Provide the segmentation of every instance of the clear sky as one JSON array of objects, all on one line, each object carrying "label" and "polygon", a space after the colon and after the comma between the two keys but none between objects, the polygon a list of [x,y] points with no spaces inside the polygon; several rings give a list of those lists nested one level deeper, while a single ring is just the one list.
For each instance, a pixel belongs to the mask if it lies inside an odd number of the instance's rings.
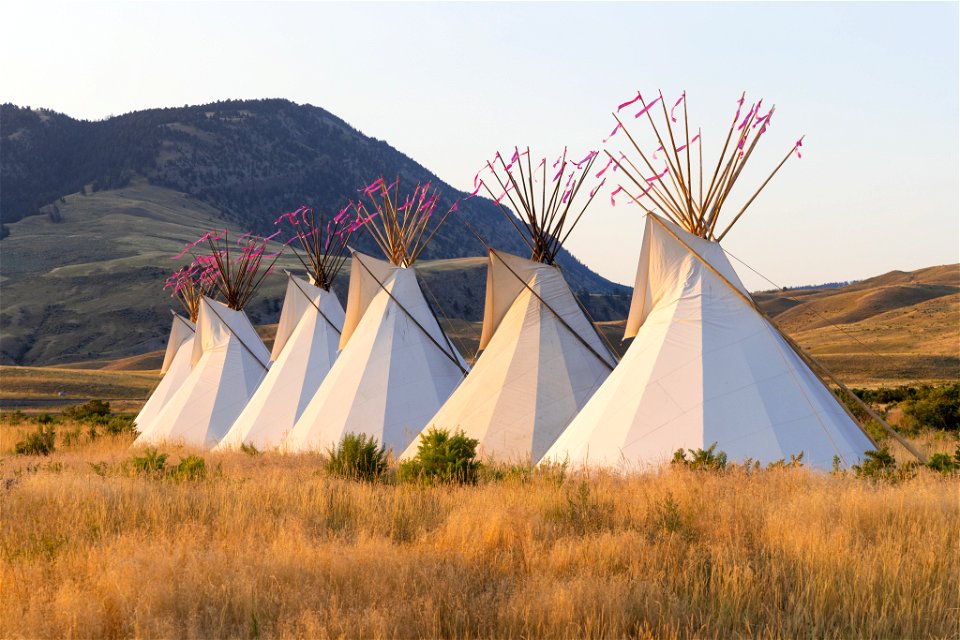
[{"label": "clear sky", "polygon": [[[50,4],[27,2],[0,7],[5,29],[0,44],[0,100],[95,119],[144,108],[202,103],[221,99],[280,97],[325,107],[366,133],[389,142],[456,186],[471,191],[474,172],[495,150],[530,145],[538,155],[554,155],[566,145],[576,152],[597,148],[614,124],[610,111],[637,92],[688,93],[691,120],[705,129],[705,158],[715,157],[741,91],[777,105],[777,118],[754,155],[735,204],[746,197],[802,133],[806,135],[802,160],[792,159],[724,241],[724,247],[782,285],[852,279],[960,260],[958,133],[958,3],[424,3],[420,4],[208,3]],[[642,236],[642,221],[635,207],[611,207],[604,197],[568,241],[568,247],[591,267],[614,280],[632,283]],[[735,263],[750,288],[769,287]]]}]

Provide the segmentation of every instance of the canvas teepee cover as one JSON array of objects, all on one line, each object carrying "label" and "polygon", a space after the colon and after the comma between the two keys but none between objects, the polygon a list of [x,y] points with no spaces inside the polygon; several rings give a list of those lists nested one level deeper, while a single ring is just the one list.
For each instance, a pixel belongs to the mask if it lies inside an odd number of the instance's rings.
[{"label": "canvas teepee cover", "polygon": [[279,446],[301,415],[335,361],[344,319],[344,311],[334,293],[315,286],[295,276],[290,275],[272,354],[273,363],[264,380],[230,430],[216,448],[223,449],[238,447],[244,443],[263,449]]},{"label": "canvas teepee cover", "polygon": [[219,302],[203,297],[201,303],[191,360],[194,366],[188,377],[160,412],[147,434],[142,434],[135,443],[177,442],[200,447],[210,447],[218,443],[239,415],[266,374],[270,355],[244,312],[235,310]]},{"label": "canvas teepee cover", "polygon": [[412,268],[393,265],[355,252],[352,257],[350,283],[345,321],[341,338],[342,352],[286,440],[284,446],[291,451],[322,449],[336,445],[347,433],[368,434],[395,451],[402,451],[436,412],[465,375],[466,365],[445,336],[424,297]]},{"label": "canvas teepee cover", "polygon": [[174,312],[172,324],[161,369],[162,379],[135,419],[135,425],[142,434],[147,432],[159,412],[188,376],[192,367],[192,349],[195,331],[195,323]]},{"label": "canvas teepee cover", "polygon": [[719,244],[693,235],[654,214],[648,214],[626,337],[636,337],[617,368],[543,458],[606,466],[652,465],[668,460],[676,449],[705,448],[715,442],[733,461],[751,458],[765,464],[803,452],[805,464],[818,468],[830,468],[836,454],[846,465],[855,462],[872,443],[776,329],[706,265],[704,260],[742,293],[748,295]]},{"label": "canvas teepee cover", "polygon": [[[467,436],[478,439],[481,456],[504,460],[538,460],[606,378],[615,365],[615,361],[578,305],[557,267],[493,250],[489,251],[485,313],[480,345],[483,351],[469,375],[427,425],[452,431],[463,430]],[[414,442],[406,450],[404,457],[415,456],[418,442]]]}]

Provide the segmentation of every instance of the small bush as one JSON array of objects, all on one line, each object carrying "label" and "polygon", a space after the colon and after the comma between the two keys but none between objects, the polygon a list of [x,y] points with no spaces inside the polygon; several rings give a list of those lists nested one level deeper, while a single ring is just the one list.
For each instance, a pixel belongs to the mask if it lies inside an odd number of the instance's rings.
[{"label": "small bush", "polygon": [[924,428],[929,428],[950,431],[960,430],[960,383],[936,388],[922,386],[914,397],[902,403],[907,426],[915,431]]},{"label": "small bush", "polygon": [[157,449],[153,447],[147,447],[142,456],[134,456],[128,462],[129,467],[133,474],[137,475],[158,476],[162,476],[166,470],[167,453],[159,453]]},{"label": "small bush", "polygon": [[100,400],[94,399],[82,404],[67,408],[63,412],[66,417],[83,422],[104,418],[110,415],[110,403]]},{"label": "small bush", "polygon": [[431,483],[476,483],[481,466],[476,457],[476,450],[479,440],[468,438],[461,430],[452,435],[447,431],[432,427],[421,437],[416,458],[403,462],[400,466],[400,477],[404,480]]},{"label": "small bush", "polygon": [[53,424],[57,422],[56,418],[48,413],[44,413],[36,416],[36,422],[41,425],[48,425]]},{"label": "small bush", "polygon": [[376,438],[369,437],[365,434],[357,434],[347,433],[336,448],[328,450],[329,460],[327,467],[328,473],[332,475],[362,481],[375,481],[380,479],[385,475],[387,468],[386,452],[384,447],[380,446]]},{"label": "small bush", "polygon": [[953,455],[942,453],[938,453],[931,456],[926,465],[930,469],[945,474],[949,474],[960,471],[960,445],[958,445]]},{"label": "small bush", "polygon": [[103,426],[106,433],[115,436],[126,434],[132,435],[138,433],[135,427],[134,416],[124,415],[113,415],[108,418]]},{"label": "small bush", "polygon": [[251,456],[255,456],[261,453],[253,444],[241,443],[240,450],[244,453]]},{"label": "small bush", "polygon": [[191,455],[182,459],[177,466],[169,471],[169,475],[174,479],[188,481],[199,481],[205,479],[207,473],[206,464],[204,458],[196,455]]},{"label": "small bush", "polygon": [[802,451],[798,454],[791,454],[789,463],[783,458],[775,462],[770,463],[767,465],[767,469],[799,468],[803,466],[802,460],[804,455]]},{"label": "small bush", "polygon": [[706,449],[687,450],[692,455],[689,460],[683,449],[677,449],[671,462],[671,466],[678,466],[693,470],[721,471],[725,469],[727,465],[727,456],[725,452],[715,452],[717,445],[716,441]]},{"label": "small bush", "polygon": [[45,456],[49,455],[54,451],[56,434],[52,426],[41,424],[36,431],[27,434],[25,438],[15,444],[15,453],[19,455],[40,455]]}]

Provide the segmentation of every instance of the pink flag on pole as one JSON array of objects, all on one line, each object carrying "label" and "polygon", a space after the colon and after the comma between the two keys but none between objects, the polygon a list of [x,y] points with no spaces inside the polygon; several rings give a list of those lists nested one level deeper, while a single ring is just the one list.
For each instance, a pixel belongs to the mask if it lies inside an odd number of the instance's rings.
[{"label": "pink flag on pole", "polygon": [[642,98],[639,90],[636,97],[619,105],[618,104],[617,112],[618,112],[627,107],[643,99]]},{"label": "pink flag on pole", "polygon": [[657,175],[646,180],[648,184],[652,184],[657,181],[661,180],[669,171],[669,167],[666,167],[661,173]]},{"label": "pink flag on pole", "polygon": [[622,123],[618,122],[614,129],[611,132],[607,137],[603,139],[603,143],[607,143],[610,138],[611,140],[622,127]]},{"label": "pink flag on pole", "polygon": [[676,102],[671,109],[670,116],[672,122],[677,122],[677,120],[674,116],[674,112],[677,107],[685,100],[685,91],[683,91],[680,98]]},{"label": "pink flag on pole", "polygon": [[661,100],[661,96],[659,96],[645,106],[641,111],[637,113],[634,117],[637,118],[647,113],[655,104]]},{"label": "pink flag on pole", "polygon": [[595,188],[590,191],[590,197],[593,198],[600,189],[605,184],[606,178],[604,178]]},{"label": "pink flag on pole", "polygon": [[616,194],[622,191],[623,190],[622,186],[617,185],[619,186],[610,194],[610,201],[612,206],[616,206],[615,198]]}]

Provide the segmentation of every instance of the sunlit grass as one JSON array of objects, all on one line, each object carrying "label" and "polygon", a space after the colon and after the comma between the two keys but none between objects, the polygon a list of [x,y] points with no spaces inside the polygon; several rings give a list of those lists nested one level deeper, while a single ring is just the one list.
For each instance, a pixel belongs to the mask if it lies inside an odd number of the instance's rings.
[{"label": "sunlit grass", "polygon": [[[737,468],[721,474],[675,470],[630,477],[556,470],[539,474],[515,473],[467,487],[355,482],[328,477],[320,457],[207,453],[167,447],[169,465],[197,452],[207,460],[205,480],[137,474],[130,464],[129,436],[85,438],[44,458],[7,455],[18,432],[34,425],[2,427],[0,562],[0,637],[275,637],[577,637],[590,636],[956,637],[960,566],[957,532],[960,480],[920,470],[914,479],[892,484],[792,469],[749,473]],[[927,437],[926,450],[950,450],[953,439]]]}]

